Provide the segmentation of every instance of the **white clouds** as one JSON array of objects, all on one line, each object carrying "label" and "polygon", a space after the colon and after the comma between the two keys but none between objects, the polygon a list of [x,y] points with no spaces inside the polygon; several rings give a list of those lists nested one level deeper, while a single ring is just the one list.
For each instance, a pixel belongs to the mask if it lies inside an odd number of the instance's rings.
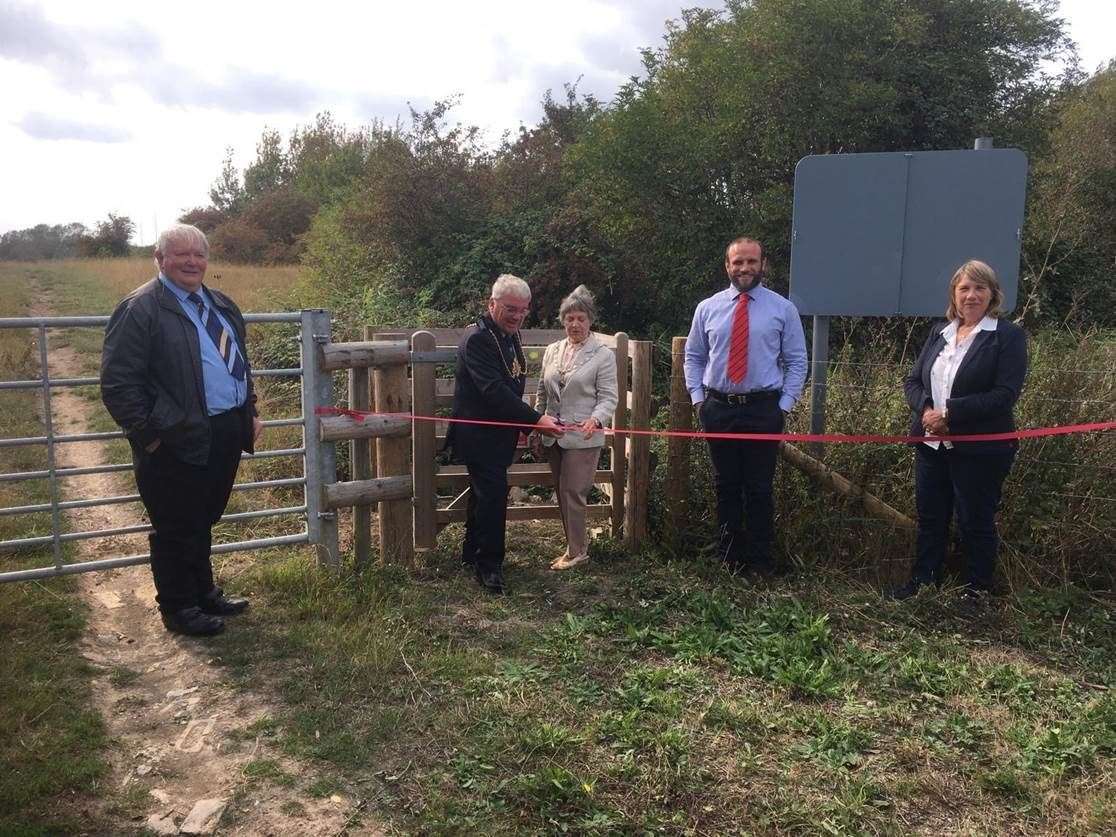
[{"label": "white clouds", "polygon": [[100,143],[120,143],[128,141],[131,137],[130,132],[118,126],[90,123],[29,111],[17,125],[30,137],[41,140],[73,140]]},{"label": "white clouds", "polygon": [[[721,8],[717,0],[513,0],[394,2],[195,0],[186,5],[137,0],[0,0],[0,85],[5,95],[4,121],[0,121],[0,177],[7,199],[0,203],[0,231],[39,223],[94,222],[110,210],[132,215],[150,241],[156,216],[164,224],[184,209],[204,203],[227,146],[234,146],[241,167],[249,162],[264,126],[287,133],[325,109],[352,127],[378,118],[390,124],[453,94],[463,94],[450,119],[482,127],[488,142],[540,118],[540,102],[548,88],[561,99],[563,85],[580,81],[578,90],[607,102],[630,76],[641,72],[640,49],[660,45],[666,20],[679,18],[683,7]],[[1102,0],[1064,0],[1087,69],[1112,53],[1109,34],[1116,5]],[[1102,59],[1091,60],[1090,38],[1101,43]],[[1075,28],[1078,15],[1089,15],[1087,28]]]}]

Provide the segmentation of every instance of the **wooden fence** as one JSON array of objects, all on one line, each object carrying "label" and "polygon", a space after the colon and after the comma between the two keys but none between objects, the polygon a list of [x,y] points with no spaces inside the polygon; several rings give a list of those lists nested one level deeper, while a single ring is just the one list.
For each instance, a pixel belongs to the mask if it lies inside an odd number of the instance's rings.
[{"label": "wooden fence", "polygon": [[[443,445],[448,422],[382,415],[358,419],[345,416],[323,418],[320,423],[322,442],[349,441],[353,480],[324,485],[322,506],[328,510],[353,507],[353,551],[358,565],[371,560],[372,507],[376,505],[381,558],[385,561],[410,564],[417,548],[433,548],[439,531],[450,522],[465,520],[469,486],[464,465],[439,465],[437,455]],[[395,330],[366,331],[362,342],[321,345],[318,360],[322,371],[349,369],[349,404],[353,410],[403,414],[434,418],[448,416],[452,402],[456,347],[465,329]],[[633,549],[646,538],[650,455],[649,437],[618,434],[609,437],[607,466],[597,470],[595,484],[606,502],[589,504],[588,519],[609,522],[613,537],[622,536]],[[651,400],[651,343],[629,340],[625,333],[597,336],[616,353],[620,398],[613,424],[614,428],[649,428]],[[523,400],[533,402],[544,346],[566,336],[558,330],[523,330],[520,335],[530,372]],[[511,486],[553,486],[553,478],[547,463],[522,462],[522,444],[508,473]],[[559,519],[557,504],[514,503],[508,509],[508,521]]]}]

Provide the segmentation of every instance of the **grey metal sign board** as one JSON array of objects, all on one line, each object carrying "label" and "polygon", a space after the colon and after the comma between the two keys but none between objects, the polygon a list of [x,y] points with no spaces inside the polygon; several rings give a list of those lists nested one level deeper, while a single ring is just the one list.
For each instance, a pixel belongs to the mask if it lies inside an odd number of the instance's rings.
[{"label": "grey metal sign board", "polygon": [[803,315],[942,316],[946,307],[948,283],[959,264],[976,257],[994,267],[1005,292],[1005,311],[1011,311],[1016,303],[1027,172],[1027,157],[1018,149],[820,155],[806,157],[798,162],[795,174],[790,289],[790,297]]}]

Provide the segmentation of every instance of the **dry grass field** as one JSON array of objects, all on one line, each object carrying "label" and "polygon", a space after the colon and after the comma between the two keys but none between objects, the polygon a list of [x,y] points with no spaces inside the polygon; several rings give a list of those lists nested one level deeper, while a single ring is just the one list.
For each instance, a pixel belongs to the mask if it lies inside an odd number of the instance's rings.
[{"label": "dry grass field", "polygon": [[[81,309],[85,314],[108,314],[119,299],[157,274],[157,269],[153,259],[142,257],[119,259],[77,259],[31,263],[5,263],[1,269],[12,276],[34,272],[53,277],[58,284],[65,285],[69,279],[76,286],[88,289],[89,281],[95,282],[98,291],[82,300],[88,307]],[[206,280],[207,285],[224,292],[237,302],[243,311],[273,310],[276,296],[292,287],[298,278],[298,266],[260,267],[245,265],[227,265],[211,261]]]}]

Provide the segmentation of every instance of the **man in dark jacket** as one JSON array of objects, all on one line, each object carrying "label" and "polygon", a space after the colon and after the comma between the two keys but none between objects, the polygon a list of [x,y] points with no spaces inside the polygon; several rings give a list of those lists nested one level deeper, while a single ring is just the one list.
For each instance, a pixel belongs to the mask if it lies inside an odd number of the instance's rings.
[{"label": "man in dark jacket", "polygon": [[487,312],[466,334],[458,347],[452,418],[513,423],[522,427],[501,427],[481,424],[451,423],[446,444],[466,466],[470,479],[466,529],[461,560],[474,568],[476,578],[481,587],[493,593],[503,593],[502,565],[504,558],[508,485],[507,470],[514,458],[518,435],[532,425],[547,436],[562,434],[555,418],[538,413],[522,400],[526,378],[526,360],[517,334],[530,308],[531,293],[528,285],[520,278],[505,273],[494,282]]},{"label": "man in dark jacket", "polygon": [[160,274],[128,295],[115,309],[107,328],[102,357],[101,382],[103,402],[130,442],[137,486],[154,530],[149,539],[156,598],[166,629],[188,635],[212,635],[224,630],[224,617],[246,609],[247,600],[227,597],[214,582],[210,553],[212,527],[222,516],[234,482],[242,450],[251,452],[261,429],[246,350],[245,324],[238,307],[224,295],[203,285],[208,256],[208,242],[199,228],[178,224],[161,233],[154,253]]}]

